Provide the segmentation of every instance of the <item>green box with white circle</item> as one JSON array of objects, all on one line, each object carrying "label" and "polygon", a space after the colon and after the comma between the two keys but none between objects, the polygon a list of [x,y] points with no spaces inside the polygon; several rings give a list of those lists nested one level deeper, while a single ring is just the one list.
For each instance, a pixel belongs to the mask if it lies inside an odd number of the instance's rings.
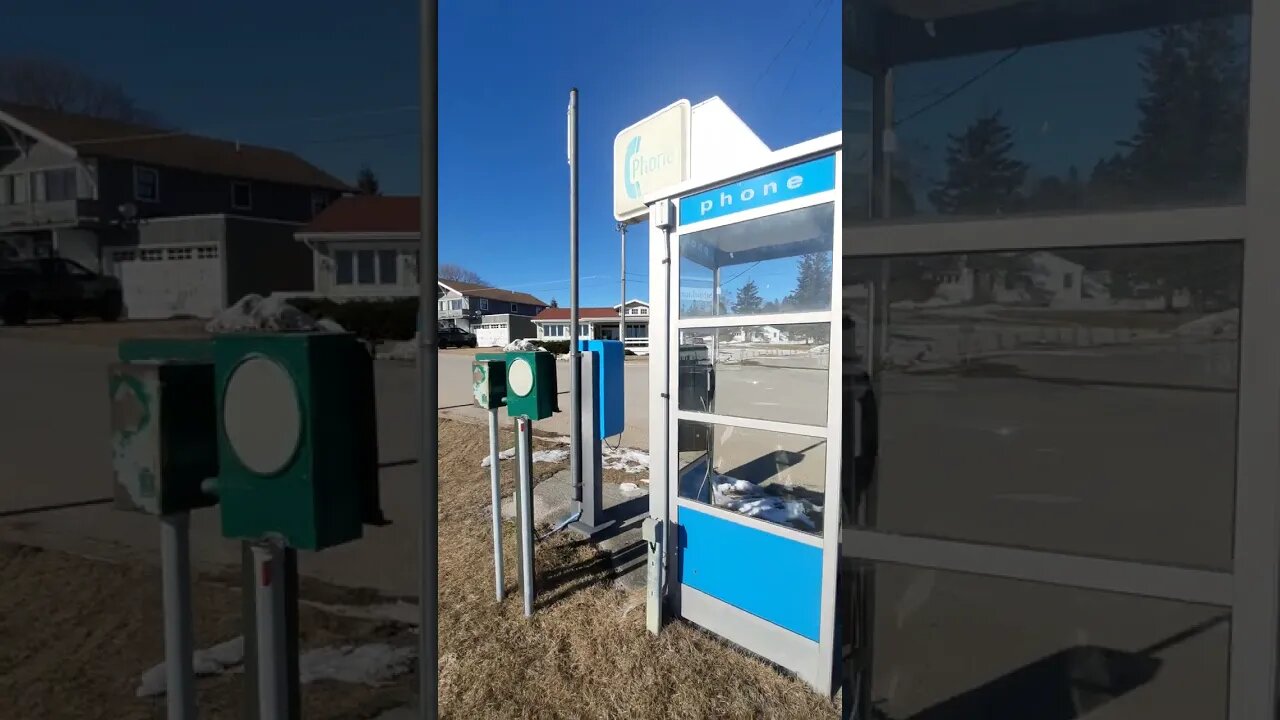
[{"label": "green box with white circle", "polygon": [[214,340],[219,467],[217,490],[220,502],[223,536],[236,539],[283,538],[289,547],[318,550],[361,538],[364,524],[382,524],[377,491],[377,446],[372,357],[355,336],[348,333],[223,334]]},{"label": "green box with white circle", "polygon": [[535,421],[550,418],[557,410],[557,381],[554,354],[544,351],[506,353],[506,398],[508,415],[513,418],[522,416]]}]

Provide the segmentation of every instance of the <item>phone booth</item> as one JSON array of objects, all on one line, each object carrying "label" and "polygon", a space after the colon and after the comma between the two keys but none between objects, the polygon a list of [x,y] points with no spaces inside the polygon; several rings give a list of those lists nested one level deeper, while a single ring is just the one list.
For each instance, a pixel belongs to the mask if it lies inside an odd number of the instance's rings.
[{"label": "phone booth", "polygon": [[822,693],[832,692],[837,632],[836,600],[840,494],[841,381],[840,258],[840,133],[770,153],[756,168],[716,181],[682,185],[650,199],[651,363],[651,453],[649,622],[655,632],[666,618],[683,618],[795,673]]}]

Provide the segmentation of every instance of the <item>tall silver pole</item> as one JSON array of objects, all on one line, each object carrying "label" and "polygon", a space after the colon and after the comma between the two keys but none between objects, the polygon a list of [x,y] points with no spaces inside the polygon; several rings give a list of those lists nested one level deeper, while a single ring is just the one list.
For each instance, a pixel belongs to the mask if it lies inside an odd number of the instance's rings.
[{"label": "tall silver pole", "polygon": [[582,493],[582,471],[579,457],[581,448],[580,365],[579,339],[578,196],[577,124],[578,91],[575,87],[570,92],[568,115],[568,158],[570,170],[570,325],[571,329],[570,366],[570,468],[575,511],[581,511]]},{"label": "tall silver pole", "polygon": [[288,689],[284,605],[285,578],[282,547],[274,541],[254,542],[252,549],[257,580],[255,588],[255,614],[257,634],[257,655],[259,716],[261,720],[284,720],[287,714]]},{"label": "tall silver pole", "polygon": [[193,720],[196,716],[196,703],[193,664],[193,644],[189,535],[189,512],[160,516],[163,599],[167,716],[174,720]]},{"label": "tall silver pole", "polygon": [[625,351],[626,331],[626,313],[627,309],[626,280],[626,247],[627,223],[618,223],[618,228],[620,233],[621,251],[621,295],[620,316],[619,339],[623,344]]},{"label": "tall silver pole", "polygon": [[421,474],[420,517],[420,629],[418,702],[420,719],[431,720],[438,718],[438,480],[437,474],[438,440],[437,312],[436,291],[438,280],[438,71],[438,0],[420,0],[420,87],[421,161],[419,283],[419,332],[420,436],[419,469]]},{"label": "tall silver pole", "polygon": [[521,586],[525,616],[530,617],[533,613],[534,591],[534,547],[531,468],[531,420],[521,416],[517,421],[517,450],[519,471],[518,484],[518,509],[520,525],[521,577]]},{"label": "tall silver pole", "polygon": [[504,580],[502,538],[501,498],[500,478],[499,445],[498,410],[494,409],[488,412],[490,468],[491,489],[493,546],[496,601],[501,602],[504,598]]}]

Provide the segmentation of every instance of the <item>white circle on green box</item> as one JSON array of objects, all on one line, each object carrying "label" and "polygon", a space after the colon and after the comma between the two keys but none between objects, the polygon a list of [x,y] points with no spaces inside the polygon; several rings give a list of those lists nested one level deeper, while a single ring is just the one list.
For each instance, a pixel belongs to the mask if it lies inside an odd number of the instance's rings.
[{"label": "white circle on green box", "polygon": [[294,457],[301,439],[302,419],[295,383],[289,374],[278,362],[263,356],[251,356],[233,369],[226,385],[223,398],[223,428],[233,452],[247,469],[260,475],[271,475],[285,468]]},{"label": "white circle on green box", "polygon": [[515,358],[510,364],[507,381],[508,389],[518,397],[525,397],[533,390],[534,376],[532,368],[527,358]]}]

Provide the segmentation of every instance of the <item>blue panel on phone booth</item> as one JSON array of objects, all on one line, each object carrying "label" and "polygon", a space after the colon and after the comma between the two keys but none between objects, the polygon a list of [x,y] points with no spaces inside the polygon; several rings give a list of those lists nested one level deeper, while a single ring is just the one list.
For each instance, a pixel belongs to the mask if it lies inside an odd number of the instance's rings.
[{"label": "blue panel on phone booth", "polygon": [[579,340],[579,352],[595,352],[594,374],[593,381],[596,390],[597,412],[600,422],[599,435],[601,439],[621,434],[625,424],[624,399],[624,346],[621,341],[609,340]]}]

